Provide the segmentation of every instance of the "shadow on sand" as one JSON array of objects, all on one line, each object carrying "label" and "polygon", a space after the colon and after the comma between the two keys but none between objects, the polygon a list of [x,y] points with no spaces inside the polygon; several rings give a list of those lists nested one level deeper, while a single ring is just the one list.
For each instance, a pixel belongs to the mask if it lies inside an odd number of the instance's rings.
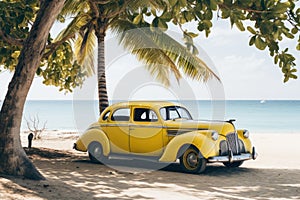
[{"label": "shadow on sand", "polygon": [[[182,173],[179,165],[175,163],[161,168],[159,163],[133,160],[110,160],[108,166],[91,163],[86,156],[75,156],[69,153],[60,152],[46,149],[37,149],[28,154],[33,160],[35,164],[48,180],[43,182],[25,180],[9,177],[3,178],[10,180],[10,184],[2,183],[2,188],[8,190],[12,190],[17,193],[44,199],[96,199],[100,198],[107,199],[273,199],[300,199],[300,170],[272,169],[240,168],[231,169],[218,165],[208,165],[205,173],[198,175],[188,174]],[[11,188],[14,184],[17,188]]]}]

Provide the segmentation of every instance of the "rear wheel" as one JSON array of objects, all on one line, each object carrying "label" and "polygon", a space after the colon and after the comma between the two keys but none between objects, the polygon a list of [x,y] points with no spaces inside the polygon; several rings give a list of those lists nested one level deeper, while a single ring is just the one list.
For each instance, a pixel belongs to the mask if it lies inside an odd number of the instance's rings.
[{"label": "rear wheel", "polygon": [[107,159],[103,154],[103,149],[101,144],[97,142],[93,142],[89,144],[88,148],[88,152],[90,160],[94,163],[102,163]]},{"label": "rear wheel", "polygon": [[180,165],[184,172],[191,173],[195,173],[197,174],[202,172],[206,169],[206,165],[207,161],[195,147],[188,147],[180,158]]},{"label": "rear wheel", "polygon": [[230,168],[236,168],[242,165],[243,163],[243,161],[239,161],[235,162],[231,162],[233,163],[227,162],[222,163],[227,167]]}]

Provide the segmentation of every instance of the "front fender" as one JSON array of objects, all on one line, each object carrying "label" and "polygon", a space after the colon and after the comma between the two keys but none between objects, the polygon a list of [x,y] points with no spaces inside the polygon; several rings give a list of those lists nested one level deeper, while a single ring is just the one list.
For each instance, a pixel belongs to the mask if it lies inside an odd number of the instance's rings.
[{"label": "front fender", "polygon": [[246,152],[252,153],[252,143],[250,139],[248,138],[246,138],[243,136],[244,130],[237,130],[238,135],[239,139],[241,139],[243,142],[244,143]]},{"label": "front fender", "polygon": [[159,160],[159,161],[164,162],[172,162],[176,161],[178,153],[183,146],[188,145],[194,145],[201,153],[204,158],[207,158],[218,155],[218,140],[216,141],[212,140],[211,135],[212,131],[193,131],[176,136],[169,142],[165,149],[163,154]]},{"label": "front fender", "polygon": [[92,128],[83,133],[80,137],[76,142],[76,150],[82,151],[86,152],[88,147],[90,143],[95,141],[100,143],[102,146],[103,150],[103,154],[104,156],[108,156],[110,152],[110,145],[108,137],[106,135],[101,129],[97,128]]}]

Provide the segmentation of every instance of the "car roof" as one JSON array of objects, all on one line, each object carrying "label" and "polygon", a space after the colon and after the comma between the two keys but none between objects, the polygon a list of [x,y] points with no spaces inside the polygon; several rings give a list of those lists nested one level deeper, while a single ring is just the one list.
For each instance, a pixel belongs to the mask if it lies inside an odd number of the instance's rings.
[{"label": "car roof", "polygon": [[122,107],[123,106],[148,106],[153,107],[160,106],[158,107],[173,106],[183,106],[180,103],[168,101],[128,101],[124,102],[121,102],[113,104],[112,106]]}]

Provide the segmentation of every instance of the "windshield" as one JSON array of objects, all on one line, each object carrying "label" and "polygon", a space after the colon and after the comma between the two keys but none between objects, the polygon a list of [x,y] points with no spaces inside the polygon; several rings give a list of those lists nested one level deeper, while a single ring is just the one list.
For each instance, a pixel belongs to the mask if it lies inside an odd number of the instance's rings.
[{"label": "windshield", "polygon": [[165,120],[183,119],[189,119],[191,120],[192,118],[190,114],[185,108],[178,106],[167,106],[169,107],[164,107],[160,109],[160,113],[162,118]]}]

